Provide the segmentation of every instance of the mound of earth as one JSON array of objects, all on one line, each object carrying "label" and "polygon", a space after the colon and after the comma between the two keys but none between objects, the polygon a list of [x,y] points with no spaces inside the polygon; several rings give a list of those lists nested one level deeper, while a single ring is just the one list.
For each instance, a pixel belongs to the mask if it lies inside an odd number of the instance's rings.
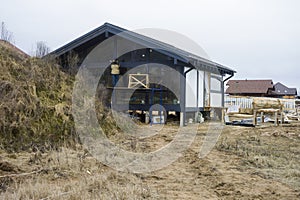
[{"label": "mound of earth", "polygon": [[57,144],[70,137],[72,132],[73,122],[70,114],[71,94],[73,78],[60,70],[59,66],[50,60],[43,60],[35,58],[31,58],[22,51],[5,41],[1,41],[0,44],[0,143],[3,148],[9,150],[22,150],[41,146],[46,144],[50,145]]}]

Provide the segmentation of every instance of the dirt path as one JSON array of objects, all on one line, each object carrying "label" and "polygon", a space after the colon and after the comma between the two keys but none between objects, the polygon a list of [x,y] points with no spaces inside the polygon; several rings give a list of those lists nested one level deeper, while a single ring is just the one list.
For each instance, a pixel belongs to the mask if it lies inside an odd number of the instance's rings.
[{"label": "dirt path", "polygon": [[253,170],[242,170],[239,166],[240,159],[236,156],[227,154],[214,150],[205,159],[199,159],[197,151],[189,150],[184,157],[162,170],[155,172],[150,176],[146,176],[143,178],[145,183],[155,190],[157,190],[160,198],[169,199],[251,199],[297,199],[300,197],[298,193],[286,185],[273,180],[265,179],[260,176]]},{"label": "dirt path", "polygon": [[[264,155],[270,155],[270,159],[281,158],[285,165],[286,159],[295,160],[287,165],[287,170],[293,170],[292,178],[299,176],[298,154],[300,143],[297,133],[287,137],[280,137],[279,134],[287,134],[287,129],[299,133],[300,127],[286,128],[276,128],[276,137],[270,136],[274,128],[261,129],[226,127],[222,134],[221,142],[224,138],[232,139],[233,148],[228,141],[227,152],[223,151],[220,144],[213,149],[208,156],[202,159],[198,157],[199,151],[206,133],[207,127],[203,124],[199,129],[196,137],[190,148],[183,153],[185,154],[173,163],[159,170],[145,174],[136,174],[119,172],[102,164],[82,149],[74,150],[63,148],[59,152],[55,151],[42,153],[38,152],[13,154],[1,153],[0,162],[0,199],[131,199],[185,199],[189,200],[212,199],[300,199],[300,190],[284,183],[285,175],[272,177],[272,174],[266,175],[262,169],[265,169],[257,163],[250,165],[245,165],[245,160],[253,158],[240,155],[234,152],[240,152],[240,148],[245,148],[250,153],[251,148],[255,157],[261,155],[260,148]],[[137,145],[139,151],[147,147],[154,149],[162,146],[171,141],[174,131],[174,127],[166,127],[163,134],[143,143]],[[281,150],[281,154],[271,154],[274,150],[269,146],[269,141],[279,144],[286,148]],[[278,167],[269,165],[272,162],[267,162],[269,171],[278,171]],[[236,141],[245,142],[239,147],[235,147]],[[24,174],[20,176],[6,177],[13,174]],[[261,134],[268,132],[269,137]],[[249,148],[245,145],[251,143]]]}]

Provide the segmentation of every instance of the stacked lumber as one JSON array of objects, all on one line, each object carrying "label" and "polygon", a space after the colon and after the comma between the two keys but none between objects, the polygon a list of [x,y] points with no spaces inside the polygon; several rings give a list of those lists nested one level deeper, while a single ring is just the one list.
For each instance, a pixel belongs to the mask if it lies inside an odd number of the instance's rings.
[{"label": "stacked lumber", "polygon": [[229,121],[240,121],[245,119],[249,119],[253,118],[253,115],[249,114],[239,113],[228,113],[227,115],[229,118],[228,117]]},{"label": "stacked lumber", "polygon": [[257,109],[255,110],[262,109],[279,109],[280,111],[283,110],[283,106],[284,106],[280,101],[279,99],[265,98],[254,98],[253,101],[253,109]]},{"label": "stacked lumber", "polygon": [[240,107],[236,105],[229,106],[225,114],[225,123],[237,122],[241,121],[245,119],[252,119],[253,117],[253,110],[251,109],[246,109],[240,108]]},{"label": "stacked lumber", "polygon": [[298,110],[294,112],[290,112],[285,115],[286,119],[292,121],[300,121],[300,113],[298,111]]},{"label": "stacked lumber", "polygon": [[[283,108],[284,106],[279,99],[267,98],[254,98],[253,101],[253,110],[254,114],[253,119],[253,124],[256,125],[257,125],[257,115],[260,114],[261,119],[261,123],[263,123],[264,122],[265,114],[266,113],[270,114],[274,116],[274,124],[278,126],[279,118],[281,123],[283,123],[284,119],[283,112]],[[279,117],[280,114],[280,119]]]}]

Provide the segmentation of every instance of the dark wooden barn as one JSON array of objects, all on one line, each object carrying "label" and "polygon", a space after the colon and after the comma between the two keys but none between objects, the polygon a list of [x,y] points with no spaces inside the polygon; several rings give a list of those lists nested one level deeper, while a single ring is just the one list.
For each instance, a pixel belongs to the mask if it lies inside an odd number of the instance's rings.
[{"label": "dark wooden barn", "polygon": [[[66,71],[71,66],[70,57],[77,54],[78,58],[76,62],[77,67],[83,67],[87,65],[96,69],[103,69],[103,74],[100,81],[106,90],[114,90],[116,94],[109,103],[113,103],[116,109],[124,111],[140,111],[148,114],[153,105],[160,105],[167,112],[173,111],[180,114],[181,125],[184,125],[187,119],[194,118],[197,113],[201,112],[220,111],[224,106],[224,82],[233,76],[236,71],[212,61],[158,40],[133,32],[105,22],[105,24],[76,39],[52,52],[51,54],[58,58]],[[110,74],[110,63],[114,60],[118,60],[120,67],[120,77],[117,85],[112,85],[112,77]],[[126,95],[128,92],[130,96]]]}]

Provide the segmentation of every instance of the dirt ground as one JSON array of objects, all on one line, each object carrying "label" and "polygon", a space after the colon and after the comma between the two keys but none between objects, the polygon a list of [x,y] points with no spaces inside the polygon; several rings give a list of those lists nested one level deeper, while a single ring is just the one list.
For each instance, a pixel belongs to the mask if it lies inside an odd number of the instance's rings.
[{"label": "dirt ground", "polygon": [[[137,174],[120,172],[102,164],[93,157],[88,152],[78,145],[77,149],[62,148],[58,150],[46,151],[37,151],[18,153],[7,153],[2,151],[0,155],[0,199],[187,199],[191,200],[206,199],[300,199],[300,124],[293,124],[276,127],[269,125],[265,127],[247,127],[225,126],[214,149],[204,158],[197,157],[207,131],[208,123],[199,124],[196,137],[190,148],[185,151],[183,156],[171,164],[159,170],[144,174]],[[111,140],[119,141],[120,145],[125,148],[131,146],[135,151],[154,150],[170,142],[176,133],[177,126],[165,125],[163,129],[155,136],[150,139],[141,141],[135,141],[135,145],[129,142],[120,142],[122,136],[117,136]]]}]

